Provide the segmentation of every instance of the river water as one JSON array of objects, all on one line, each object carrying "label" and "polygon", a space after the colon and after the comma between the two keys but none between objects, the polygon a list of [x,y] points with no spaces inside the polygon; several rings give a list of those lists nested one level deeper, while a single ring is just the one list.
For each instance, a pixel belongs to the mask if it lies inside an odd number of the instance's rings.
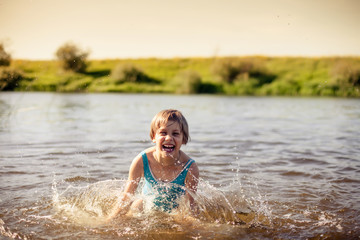
[{"label": "river water", "polygon": [[[323,98],[271,98],[249,97],[105,94],[15,93],[1,92],[0,100],[0,238],[29,239],[360,239],[360,99]],[[109,222],[105,221],[113,206],[118,203],[118,196],[123,188],[131,161],[140,151],[152,145],[149,136],[150,121],[160,109],[175,108],[182,111],[189,122],[191,141],[181,148],[196,161],[200,170],[201,181],[195,198],[201,211],[198,216],[192,216],[183,202],[177,211],[170,213],[151,211],[118,217]]]}]

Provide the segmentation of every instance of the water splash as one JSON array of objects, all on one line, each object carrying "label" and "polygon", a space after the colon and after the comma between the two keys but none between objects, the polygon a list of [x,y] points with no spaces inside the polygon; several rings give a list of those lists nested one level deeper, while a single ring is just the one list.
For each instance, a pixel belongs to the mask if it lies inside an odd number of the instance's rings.
[{"label": "water splash", "polygon": [[81,225],[95,226],[103,224],[106,222],[106,218],[112,209],[117,203],[119,194],[123,191],[125,181],[121,180],[109,180],[107,181],[102,181],[83,186],[68,185],[65,190],[60,193],[59,194],[56,182],[53,185],[53,205],[56,211],[57,216]]},{"label": "water splash", "polygon": [[[54,181],[53,188],[53,204],[55,211],[54,218],[64,222],[80,226],[89,227],[98,233],[105,234],[113,234],[118,236],[139,237],[160,235],[164,237],[172,238],[175,236],[195,235],[201,233],[202,237],[209,234],[228,234],[230,229],[245,228],[252,227],[259,224],[264,225],[269,223],[269,219],[262,211],[269,206],[260,206],[265,203],[259,194],[256,199],[246,199],[246,193],[240,183],[230,185],[222,189],[218,189],[202,179],[198,187],[198,191],[194,197],[199,210],[197,214],[192,213],[184,197],[179,201],[179,207],[174,211],[167,213],[150,208],[145,208],[144,212],[135,212],[119,216],[109,222],[108,217],[109,215],[119,203],[119,195],[123,191],[125,184],[125,180],[107,180],[81,186],[75,186],[73,182],[63,181],[60,188]],[[139,192],[135,194],[134,198],[143,198],[147,198]],[[59,188],[64,189],[60,192]]]}]

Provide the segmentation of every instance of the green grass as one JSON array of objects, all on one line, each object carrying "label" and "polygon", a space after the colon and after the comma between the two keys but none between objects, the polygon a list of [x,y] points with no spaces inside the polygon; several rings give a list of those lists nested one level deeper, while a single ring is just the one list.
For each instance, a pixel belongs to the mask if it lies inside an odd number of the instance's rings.
[{"label": "green grass", "polygon": [[[196,88],[199,93],[206,93],[232,95],[279,96],[328,96],[351,97],[360,97],[360,57],[342,57],[312,58],[290,57],[255,57],[209,58],[184,58],[162,59],[155,58],[137,59],[120,59],[90,60],[85,73],[66,72],[61,69],[59,63],[55,61],[37,61],[13,60],[10,67],[22,71],[24,78],[18,84],[14,91],[46,91],[69,92],[119,92],[142,93],[187,93],[187,90],[178,89],[182,86],[179,82],[179,73],[188,70],[197,73],[201,79],[200,85]],[[145,75],[155,81],[147,83],[117,82],[111,78],[111,72],[118,64],[131,64],[142,70]],[[253,69],[239,75],[231,82],[224,81],[220,76],[215,74],[213,70],[216,63],[226,60],[230,61],[251,62]]]}]

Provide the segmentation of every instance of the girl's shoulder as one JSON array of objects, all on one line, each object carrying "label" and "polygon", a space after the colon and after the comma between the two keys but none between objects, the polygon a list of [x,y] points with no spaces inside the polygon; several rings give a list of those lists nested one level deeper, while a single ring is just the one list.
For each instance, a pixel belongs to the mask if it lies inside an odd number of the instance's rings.
[{"label": "girl's shoulder", "polygon": [[143,176],[144,172],[143,169],[144,167],[141,154],[138,154],[133,160],[130,166],[129,173],[129,178],[132,179]]},{"label": "girl's shoulder", "polygon": [[143,160],[145,160],[143,156],[144,155],[146,155],[146,159],[149,161],[151,161],[154,150],[154,147],[149,147],[151,148],[148,148],[140,152],[133,160],[133,164],[135,164],[143,166]]},{"label": "girl's shoulder", "polygon": [[142,151],[139,155],[143,154],[141,153],[146,153],[147,155],[151,154],[155,151],[155,147],[153,146],[154,147],[150,147]]},{"label": "girl's shoulder", "polygon": [[195,160],[187,155],[185,152],[181,151],[182,158],[182,162],[185,163],[186,163],[190,160],[193,160],[193,163],[195,163]]}]

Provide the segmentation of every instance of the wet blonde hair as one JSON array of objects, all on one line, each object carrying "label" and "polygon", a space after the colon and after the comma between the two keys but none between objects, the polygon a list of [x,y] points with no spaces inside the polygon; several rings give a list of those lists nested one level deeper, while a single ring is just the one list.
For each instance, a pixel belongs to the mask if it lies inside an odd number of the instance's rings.
[{"label": "wet blonde hair", "polygon": [[157,130],[162,126],[166,125],[169,121],[173,121],[178,123],[180,127],[183,134],[183,144],[185,144],[190,140],[188,124],[185,118],[180,111],[172,109],[166,109],[168,110],[163,110],[158,113],[158,114],[154,116],[151,123],[150,136],[151,140],[153,140]]}]

